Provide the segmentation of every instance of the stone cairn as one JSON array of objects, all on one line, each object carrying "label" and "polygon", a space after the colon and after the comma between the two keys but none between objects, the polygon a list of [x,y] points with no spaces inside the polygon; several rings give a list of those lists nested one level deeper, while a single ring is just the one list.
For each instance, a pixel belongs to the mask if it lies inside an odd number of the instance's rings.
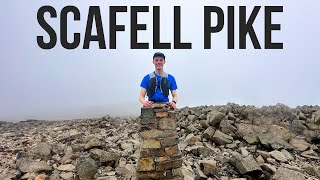
[{"label": "stone cairn", "polygon": [[183,179],[180,169],[182,165],[182,155],[178,147],[178,143],[179,139],[176,131],[177,123],[175,117],[175,112],[167,104],[163,103],[156,103],[151,107],[141,107],[140,136],[142,137],[142,141],[140,149],[140,157],[138,163],[138,175],[139,179]]}]

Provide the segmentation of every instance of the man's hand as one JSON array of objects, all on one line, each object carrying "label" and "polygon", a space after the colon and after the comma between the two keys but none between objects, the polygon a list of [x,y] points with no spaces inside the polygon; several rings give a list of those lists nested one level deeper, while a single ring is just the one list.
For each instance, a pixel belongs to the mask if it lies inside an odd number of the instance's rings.
[{"label": "man's hand", "polygon": [[176,103],[174,102],[169,102],[167,103],[171,105],[170,106],[174,109],[176,109]]},{"label": "man's hand", "polygon": [[145,107],[152,107],[150,106],[154,103],[151,101],[145,101],[143,105]]}]

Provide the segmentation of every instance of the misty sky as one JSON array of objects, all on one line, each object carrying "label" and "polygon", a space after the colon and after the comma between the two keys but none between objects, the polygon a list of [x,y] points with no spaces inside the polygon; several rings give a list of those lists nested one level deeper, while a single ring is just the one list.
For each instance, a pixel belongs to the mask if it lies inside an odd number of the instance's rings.
[{"label": "misty sky", "polygon": [[[153,71],[152,56],[155,51],[162,51],[166,56],[165,71],[176,77],[179,98],[178,107],[204,105],[224,104],[231,102],[254,105],[258,106],[275,104],[280,102],[293,107],[305,104],[320,104],[320,57],[319,53],[320,31],[318,8],[320,4],[318,0],[300,1],[287,1],[271,0],[267,1],[251,0],[239,1],[233,0],[225,1],[221,0],[151,1],[146,0],[132,1],[104,1],[100,0],[60,1],[26,1],[8,0],[0,2],[0,21],[1,25],[0,32],[1,39],[0,46],[0,120],[16,118],[46,117],[43,113],[50,113],[51,118],[63,117],[63,113],[68,111],[79,114],[84,113],[84,109],[97,107],[98,114],[104,114],[104,107],[111,104],[126,105],[124,109],[132,107],[139,111],[139,104],[138,97],[140,89],[140,83],[143,77]],[[258,50],[253,48],[250,38],[247,36],[247,49],[239,51],[238,20],[239,5],[247,6],[247,18],[254,6],[284,6],[284,13],[274,13],[272,17],[272,23],[281,24],[281,31],[273,31],[272,36],[272,42],[284,42],[284,50]],[[48,42],[48,35],[39,25],[37,21],[37,10],[44,5],[51,5],[57,10],[58,18],[49,18],[48,13],[45,17],[48,22],[55,30],[59,38],[59,13],[64,6],[71,5],[77,6],[81,13],[81,21],[72,21],[73,16],[69,15],[68,32],[70,42],[75,32],[81,33],[81,44],[76,50],[67,50],[62,47],[59,40],[54,48],[50,50],[44,50],[39,47],[36,41],[37,35],[43,35]],[[150,43],[150,50],[136,50],[130,49],[130,9],[125,13],[118,13],[117,24],[125,24],[126,31],[117,33],[117,50],[108,50],[109,38],[109,9],[110,5],[123,5],[127,6],[140,5],[150,6],[150,12],[138,14],[138,23],[147,24],[147,30],[138,32],[138,41]],[[203,50],[203,6],[221,6],[227,17],[227,6],[235,6],[235,50],[227,50],[227,19],[225,16],[225,27],[221,32],[212,35],[212,50]],[[152,50],[152,8],[155,4],[160,6],[161,26],[160,31],[161,42],[173,42],[173,6],[181,6],[181,28],[182,42],[192,42],[192,50]],[[89,50],[82,49],[89,5],[99,5],[101,10],[107,49],[101,51],[96,42],[92,42]],[[254,27],[262,48],[264,47],[264,11],[262,7],[255,21]],[[212,15],[212,25],[216,24],[216,16]],[[40,113],[44,116],[35,116]]]}]

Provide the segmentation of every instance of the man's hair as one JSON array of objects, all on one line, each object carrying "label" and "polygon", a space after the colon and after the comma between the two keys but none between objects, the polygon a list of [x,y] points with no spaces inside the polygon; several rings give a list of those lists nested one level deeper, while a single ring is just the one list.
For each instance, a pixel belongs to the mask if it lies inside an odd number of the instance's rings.
[{"label": "man's hair", "polygon": [[153,59],[157,57],[160,57],[164,59],[165,61],[165,55],[164,54],[160,52],[156,52],[155,54],[154,52]]}]

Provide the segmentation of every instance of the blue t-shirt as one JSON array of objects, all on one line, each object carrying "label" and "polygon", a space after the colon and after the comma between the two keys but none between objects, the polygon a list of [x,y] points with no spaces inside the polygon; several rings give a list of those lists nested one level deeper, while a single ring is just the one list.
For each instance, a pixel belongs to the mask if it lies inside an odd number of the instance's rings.
[{"label": "blue t-shirt", "polygon": [[[169,98],[165,96],[161,93],[160,86],[161,76],[158,75],[154,72],[153,72],[155,75],[157,79],[157,87],[158,87],[155,94],[151,97],[148,97],[148,100],[151,101],[158,101],[169,102]],[[177,85],[175,79],[172,75],[168,74],[168,82],[170,86],[170,90],[172,91],[177,89]],[[143,79],[140,85],[143,88],[147,89],[150,78],[149,74],[143,78]]]}]

